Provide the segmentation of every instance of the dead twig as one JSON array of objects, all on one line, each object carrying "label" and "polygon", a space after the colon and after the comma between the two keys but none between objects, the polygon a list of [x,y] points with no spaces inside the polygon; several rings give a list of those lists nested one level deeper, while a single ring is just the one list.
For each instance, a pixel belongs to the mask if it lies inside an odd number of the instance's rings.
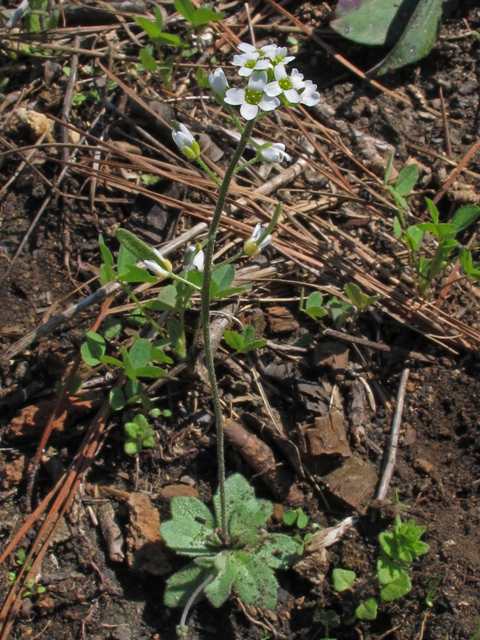
[{"label": "dead twig", "polygon": [[387,455],[384,469],[376,494],[376,500],[383,500],[386,496],[393,473],[395,465],[398,442],[404,404],[406,386],[408,379],[410,370],[407,366],[403,371],[401,377],[397,394],[397,406],[392,425],[390,440],[387,449]]}]

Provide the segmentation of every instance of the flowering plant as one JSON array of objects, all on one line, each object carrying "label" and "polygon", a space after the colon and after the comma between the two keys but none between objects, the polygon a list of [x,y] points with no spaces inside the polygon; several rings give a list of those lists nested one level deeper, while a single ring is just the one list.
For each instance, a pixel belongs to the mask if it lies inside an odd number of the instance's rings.
[{"label": "flowering plant", "polygon": [[[172,139],[183,155],[199,164],[218,186],[218,199],[207,236],[201,243],[187,247],[183,260],[183,270],[177,275],[171,264],[158,250],[148,247],[132,234],[124,230],[117,231],[117,237],[125,248],[159,279],[172,278],[175,284],[166,286],[159,295],[160,304],[153,308],[180,312],[178,353],[186,355],[183,312],[193,291],[201,291],[201,316],[206,364],[212,393],[216,424],[219,487],[215,500],[216,520],[195,502],[187,503],[193,514],[182,511],[185,505],[173,512],[174,519],[162,525],[162,532],[168,545],[177,550],[179,540],[198,540],[192,533],[197,527],[196,515],[208,519],[209,534],[202,543],[205,547],[216,546],[218,553],[212,551],[208,564],[199,560],[188,577],[196,586],[190,598],[184,588],[178,601],[172,595],[178,587],[178,579],[174,577],[169,581],[168,602],[187,604],[187,608],[204,592],[215,605],[219,606],[229,594],[232,584],[236,584],[240,593],[244,573],[245,551],[237,552],[238,537],[232,521],[225,471],[223,419],[215,372],[210,332],[210,301],[234,294],[242,289],[231,287],[235,274],[234,261],[256,256],[272,243],[272,233],[281,212],[281,202],[277,207],[268,225],[257,224],[244,244],[241,252],[218,265],[213,264],[216,234],[233,176],[254,162],[280,163],[291,159],[282,142],[258,142],[251,138],[256,121],[276,109],[301,105],[314,106],[320,99],[316,86],[295,68],[288,74],[287,67],[294,59],[284,47],[272,43],[260,48],[241,42],[233,59],[233,66],[238,68],[238,76],[243,84],[231,87],[223,69],[215,69],[209,76],[209,84],[215,98],[228,112],[242,136],[221,181],[202,158],[200,146],[193,133],[183,124],[173,123]],[[268,562],[262,557],[265,533],[262,528],[266,519],[259,518],[260,527],[253,527],[248,542],[248,548],[257,549],[265,578],[268,564],[269,606],[276,600],[276,584],[271,570],[287,563]],[[255,341],[251,335],[248,341],[243,339],[240,352],[264,346],[264,341]],[[247,162],[238,164],[249,142],[256,150],[255,156]],[[246,481],[235,480],[252,501],[252,514],[257,507]],[[232,107],[238,107],[245,124],[241,123]],[[240,342],[232,334],[231,339],[237,347]],[[203,546],[196,555],[206,555]],[[147,313],[147,318],[159,329]]]}]

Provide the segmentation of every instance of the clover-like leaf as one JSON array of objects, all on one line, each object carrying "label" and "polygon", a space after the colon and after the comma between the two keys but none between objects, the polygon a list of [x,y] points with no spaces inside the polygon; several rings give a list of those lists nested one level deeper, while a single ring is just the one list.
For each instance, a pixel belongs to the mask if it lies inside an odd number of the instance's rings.
[{"label": "clover-like leaf", "polygon": [[134,369],[146,366],[150,360],[151,346],[149,340],[143,338],[139,338],[132,346],[129,351],[129,358],[132,365]]},{"label": "clover-like leaf", "polygon": [[86,364],[93,367],[98,365],[100,362],[99,358],[104,355],[106,348],[105,341],[101,335],[91,331],[86,331],[86,337],[87,341],[81,345],[81,355]]},{"label": "clover-like leaf", "polygon": [[408,575],[406,571],[402,570],[397,578],[382,588],[380,593],[382,600],[389,602],[399,598],[406,594],[410,592],[412,586]]},{"label": "clover-like leaf", "polygon": [[363,620],[375,620],[377,616],[377,612],[378,606],[377,602],[374,598],[370,598],[362,603],[356,608],[355,613],[358,619]]},{"label": "clover-like leaf", "polygon": [[335,568],[332,573],[332,575],[335,591],[341,592],[347,590],[352,590],[352,585],[356,578],[355,572],[350,570]]}]

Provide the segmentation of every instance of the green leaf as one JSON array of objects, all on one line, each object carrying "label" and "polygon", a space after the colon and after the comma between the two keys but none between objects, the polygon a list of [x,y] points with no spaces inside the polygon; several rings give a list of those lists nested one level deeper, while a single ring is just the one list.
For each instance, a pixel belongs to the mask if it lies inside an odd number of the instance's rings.
[{"label": "green leaf", "polygon": [[387,189],[390,193],[392,196],[397,207],[398,208],[402,208],[408,210],[409,210],[409,206],[406,200],[399,194],[397,192],[393,186],[389,185],[388,184]]},{"label": "green leaf", "polygon": [[129,353],[129,358],[133,368],[136,369],[146,366],[150,360],[151,349],[151,345],[148,339],[140,338],[131,346]]},{"label": "green leaf", "polygon": [[398,175],[397,180],[395,186],[395,191],[401,196],[407,196],[412,190],[418,180],[419,176],[419,170],[417,165],[412,164],[403,168]]},{"label": "green leaf", "polygon": [[344,287],[345,292],[347,296],[351,301],[353,305],[357,307],[360,310],[364,309],[378,300],[381,297],[378,295],[370,296],[366,296],[356,284],[352,283],[347,283]]},{"label": "green leaf", "polygon": [[135,380],[129,379],[125,386],[125,391],[127,398],[131,398],[135,396],[143,394],[143,383],[140,381],[135,379]]},{"label": "green leaf", "polygon": [[458,232],[466,228],[476,220],[480,214],[480,207],[473,205],[468,205],[459,209],[454,215],[451,221],[451,223],[456,225]]},{"label": "green leaf", "polygon": [[269,501],[257,499],[255,497],[237,503],[233,509],[229,521],[229,533],[233,539],[242,538],[246,532],[257,534],[258,530],[263,527],[271,516],[273,509],[273,504]]},{"label": "green leaf", "polygon": [[220,556],[223,561],[223,565],[217,573],[214,578],[204,589],[205,594],[213,606],[220,607],[226,600],[230,594],[233,585],[236,578],[237,570],[237,563],[232,553],[225,550],[218,554],[217,558]]},{"label": "green leaf", "polygon": [[132,16],[135,22],[145,31],[149,38],[153,40],[160,37],[162,33],[160,28],[155,23],[151,21],[146,18],[137,16]]},{"label": "green leaf", "polygon": [[159,37],[155,38],[155,43],[159,45],[176,46],[180,46],[183,44],[181,39],[177,36],[173,34],[162,32]]},{"label": "green leaf", "polygon": [[136,381],[136,376],[134,368],[130,360],[129,355],[127,351],[122,344],[121,350],[123,362],[124,363],[125,373],[130,380]]},{"label": "green leaf", "polygon": [[377,612],[378,606],[377,602],[374,598],[370,598],[362,603],[356,608],[355,612],[358,619],[363,620],[375,620],[377,616]]},{"label": "green leaf", "polygon": [[377,574],[380,584],[385,585],[390,583],[399,577],[402,571],[402,567],[395,561],[385,555],[381,555],[377,560]]},{"label": "green leaf", "polygon": [[151,274],[145,269],[138,267],[134,265],[126,265],[121,274],[119,271],[119,279],[131,283],[141,283],[145,282],[154,283],[158,281],[158,278]]},{"label": "green leaf", "polygon": [[387,585],[382,588],[380,593],[382,600],[389,602],[399,598],[405,595],[410,592],[412,586],[408,575],[406,571],[402,571],[398,577]]},{"label": "green leaf", "polygon": [[242,330],[241,336],[244,342],[245,347],[246,347],[250,345],[254,342],[255,338],[255,330],[253,326],[249,324],[245,324],[243,332]]},{"label": "green leaf", "polygon": [[387,0],[369,0],[353,3],[346,0],[339,0],[335,9],[334,20],[330,22],[330,26],[338,33],[349,40],[362,44],[386,46],[393,45],[401,36],[416,5],[416,0],[408,0],[398,3]]},{"label": "green leaf", "polygon": [[77,375],[74,375],[69,385],[67,390],[70,395],[73,395],[77,393],[82,387],[83,381],[81,377]]},{"label": "green leaf", "polygon": [[[185,607],[190,598],[198,587],[204,582],[210,571],[192,562],[182,569],[171,576],[167,581],[164,599],[165,605],[169,607]],[[196,602],[204,596],[201,592],[194,602]]]},{"label": "green leaf", "polygon": [[159,8],[155,6],[154,12],[155,18],[155,22],[157,26],[162,32],[163,28],[163,19],[162,14]]},{"label": "green leaf", "polygon": [[423,232],[415,225],[411,225],[413,226],[408,227],[406,234],[408,239],[412,244],[414,249],[417,250],[420,243],[423,237]]},{"label": "green leaf", "polygon": [[303,511],[300,507],[299,511],[297,523],[298,528],[302,529],[306,527],[308,523],[308,517]]},{"label": "green leaf", "polygon": [[435,204],[431,199],[427,198],[425,198],[428,207],[430,212],[431,217],[434,223],[434,224],[438,224],[439,218],[439,213],[437,208]]},{"label": "green leaf", "polygon": [[213,549],[212,545],[215,543],[216,535],[211,527],[190,518],[185,517],[167,521],[160,526],[160,532],[167,545],[181,555],[192,556],[211,556]]},{"label": "green leaf", "polygon": [[462,267],[468,276],[474,268],[473,265],[473,261],[471,251],[463,247],[460,252],[460,262]]},{"label": "green leaf", "polygon": [[150,357],[153,362],[162,362],[168,364],[172,364],[173,360],[168,356],[164,353],[163,349],[152,347]]},{"label": "green leaf", "polygon": [[426,56],[434,45],[438,35],[441,23],[442,15],[446,10],[450,0],[419,0],[406,28],[391,52],[387,55],[385,59],[368,72],[367,77],[378,76],[419,60]]},{"label": "green leaf", "polygon": [[111,252],[105,244],[102,236],[100,233],[99,240],[99,246],[102,256],[104,263],[104,271],[108,281],[115,281],[116,277],[115,273],[111,265],[113,264],[113,256]]},{"label": "green leaf", "polygon": [[165,370],[160,367],[152,366],[147,366],[143,367],[135,368],[135,372],[138,377],[152,378],[153,379],[164,377],[166,373]]},{"label": "green leaf", "polygon": [[142,442],[142,447],[145,448],[153,448],[155,445],[155,441],[153,437],[149,436],[149,437],[143,439]]},{"label": "green leaf", "polygon": [[284,512],[283,516],[283,520],[286,525],[290,526],[294,525],[297,519],[298,515],[297,511],[295,510],[288,510]]},{"label": "green leaf", "polygon": [[114,411],[119,411],[123,409],[125,405],[125,397],[121,389],[115,386],[109,393],[109,403],[111,407]]},{"label": "green leaf", "polygon": [[190,0],[174,0],[174,4],[175,10],[183,16],[187,22],[193,24],[193,17],[195,12],[195,8],[193,4]]},{"label": "green leaf", "polygon": [[167,311],[177,310],[177,290],[176,286],[172,284],[164,287],[159,293],[156,300],[152,300],[147,302],[145,306],[150,309],[162,311],[169,310]]},{"label": "green leaf", "polygon": [[139,443],[135,440],[127,440],[124,444],[124,450],[126,454],[131,455],[136,455],[141,449],[142,448],[140,443]]},{"label": "green leaf", "polygon": [[323,303],[323,296],[317,290],[309,295],[306,301],[305,307],[306,309],[315,308],[321,308]]},{"label": "green leaf", "polygon": [[[254,498],[254,491],[246,479],[240,474],[234,474],[227,479],[226,482],[227,522],[230,522],[233,513],[242,502],[246,502],[252,498]],[[221,516],[220,495],[218,490],[213,498],[217,525],[218,525],[222,522]]]},{"label": "green leaf", "polygon": [[117,318],[109,318],[102,324],[103,334],[106,338],[110,340],[114,340],[121,333],[122,327],[122,322]]},{"label": "green leaf", "polygon": [[243,351],[245,346],[244,341],[241,335],[234,331],[230,331],[226,330],[223,336],[228,346],[229,346],[236,351]]},{"label": "green leaf", "polygon": [[248,344],[244,349],[244,353],[246,353],[256,349],[262,348],[267,345],[268,341],[267,339],[259,339],[261,340],[256,340]]},{"label": "green leaf", "polygon": [[231,264],[227,264],[213,271],[212,276],[212,283],[216,284],[218,288],[216,291],[216,295],[217,295],[229,289],[234,279],[235,275],[235,267]]},{"label": "green leaf", "polygon": [[335,568],[332,573],[332,575],[335,591],[341,592],[347,590],[352,590],[352,585],[356,578],[356,575],[354,571],[347,570],[343,569]]},{"label": "green leaf", "polygon": [[[139,53],[139,57],[142,63],[145,70],[154,73],[157,69],[157,63],[155,59],[146,48],[144,49],[140,49]],[[157,178],[153,184],[159,180]],[[142,174],[142,178],[146,174]],[[148,180],[143,180],[146,182]]]},{"label": "green leaf", "polygon": [[115,366],[122,367],[123,369],[124,363],[119,360],[110,356],[102,356],[98,359],[103,363],[108,364]]},{"label": "green leaf", "polygon": [[297,558],[297,541],[289,535],[283,534],[265,534],[257,537],[259,548],[255,550],[255,557],[260,561],[264,561],[271,569],[287,569]]},{"label": "green leaf", "polygon": [[86,364],[90,366],[97,366],[100,362],[99,358],[105,353],[106,347],[103,337],[96,333],[89,331],[86,334],[87,342],[82,345],[81,352],[82,357]]},{"label": "green leaf", "polygon": [[119,275],[124,272],[124,268],[128,265],[136,265],[136,259],[134,255],[125,247],[121,244],[119,251],[117,261],[117,268]]},{"label": "green leaf", "polygon": [[320,619],[322,623],[335,628],[339,626],[340,622],[337,613],[333,610],[327,610],[320,613]]},{"label": "green leaf", "polygon": [[208,527],[213,530],[215,527],[215,521],[211,511],[207,508],[205,504],[198,499],[193,497],[182,497],[173,498],[171,502],[171,512],[173,520],[188,518],[202,522]]},{"label": "green leaf", "polygon": [[[45,22],[45,28],[46,30],[50,30],[58,28],[60,14],[59,10],[55,9],[50,14],[46,19]],[[42,587],[37,588],[37,593],[41,593],[38,590],[38,589]]]},{"label": "green leaf", "polygon": [[403,234],[403,231],[400,222],[399,218],[396,216],[393,221],[393,226],[394,232],[397,238],[401,238]]},{"label": "green leaf", "polygon": [[25,22],[28,33],[36,33],[41,31],[41,25],[39,16],[30,12],[28,12],[25,17]]},{"label": "green leaf", "polygon": [[218,13],[206,8],[202,7],[194,11],[191,21],[193,25],[198,26],[207,25],[211,22],[215,22],[220,20],[224,17],[224,13]]},{"label": "green leaf", "polygon": [[245,603],[268,609],[272,609],[276,605],[277,599],[278,584],[272,569],[260,562],[257,562],[255,556],[244,551],[237,551],[234,557],[236,564],[236,576],[235,585],[240,597]]}]

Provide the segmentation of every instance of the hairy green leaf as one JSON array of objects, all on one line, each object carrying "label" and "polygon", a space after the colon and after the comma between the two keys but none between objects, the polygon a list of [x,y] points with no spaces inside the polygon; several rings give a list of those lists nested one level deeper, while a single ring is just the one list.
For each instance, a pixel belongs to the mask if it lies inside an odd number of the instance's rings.
[{"label": "hairy green leaf", "polygon": [[[235,474],[226,479],[227,522],[229,522],[233,512],[237,509],[238,505],[254,497],[254,490],[243,476],[239,474]],[[220,495],[218,490],[213,499],[217,525],[219,526],[221,522],[221,514]]]},{"label": "hairy green leaf", "polygon": [[215,527],[215,520],[210,510],[199,499],[192,497],[175,497],[171,503],[171,509],[172,517],[174,520],[182,518],[189,518],[193,520],[196,520],[213,530]]},{"label": "hairy green leaf", "polygon": [[181,555],[191,556],[212,555],[216,539],[214,532],[211,527],[189,517],[178,518],[168,521],[160,525],[160,532],[167,545]]},{"label": "hairy green leaf", "polygon": [[257,562],[255,556],[244,551],[239,551],[235,554],[236,568],[236,576],[235,585],[242,600],[247,604],[251,604],[268,609],[273,608],[277,601],[278,582],[275,577],[273,570],[261,562]]},{"label": "hairy green leaf", "polygon": [[[164,599],[165,605],[169,607],[185,607],[192,594],[204,581],[210,571],[192,562],[182,569],[171,576],[167,581]],[[203,598],[203,593],[200,593],[195,602]]]},{"label": "hairy green leaf", "polygon": [[233,554],[223,550],[218,556],[223,556],[223,565],[217,572],[214,579],[206,586],[204,590],[205,594],[213,606],[220,607],[229,596],[237,574],[237,564]]}]

